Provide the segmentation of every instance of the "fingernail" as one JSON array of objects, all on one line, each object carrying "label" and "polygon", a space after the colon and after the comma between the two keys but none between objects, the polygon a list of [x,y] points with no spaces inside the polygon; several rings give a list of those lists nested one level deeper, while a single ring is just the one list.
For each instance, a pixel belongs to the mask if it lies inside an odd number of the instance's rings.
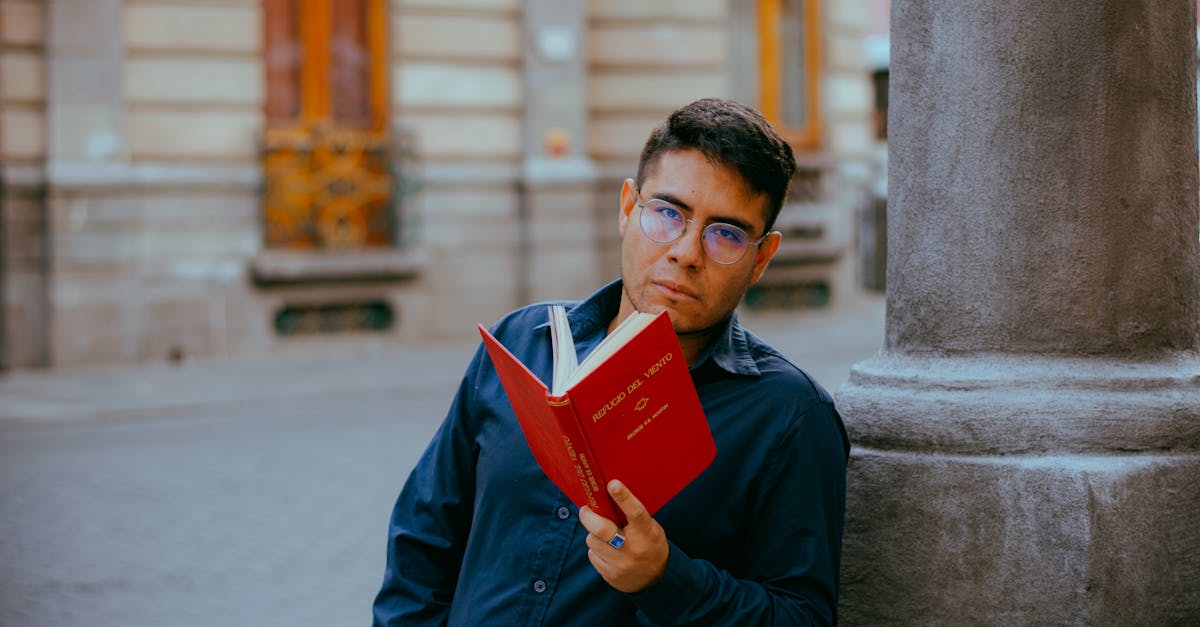
[{"label": "fingernail", "polygon": [[624,488],[623,484],[619,480],[615,480],[615,479],[609,482],[608,487],[610,493],[619,491]]}]

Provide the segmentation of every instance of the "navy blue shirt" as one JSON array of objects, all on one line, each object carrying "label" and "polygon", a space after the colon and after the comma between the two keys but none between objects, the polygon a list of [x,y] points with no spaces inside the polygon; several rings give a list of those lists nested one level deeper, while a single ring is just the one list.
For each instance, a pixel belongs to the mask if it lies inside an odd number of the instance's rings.
[{"label": "navy blue shirt", "polygon": [[[833,623],[835,619],[849,441],[830,396],[803,371],[738,324],[735,314],[690,370],[719,451],[711,466],[655,514],[671,545],[667,566],[661,579],[639,593],[625,594],[608,586],[590,564],[577,508],[550,482],[535,462],[495,371],[482,346],[474,355],[446,418],[400,492],[390,523],[385,578],[374,604],[374,625],[749,625]],[[492,333],[542,381],[550,381],[552,355],[545,303],[516,310],[497,323]],[[622,285],[617,280],[581,303],[564,303],[581,359],[602,339],[619,306]]]}]

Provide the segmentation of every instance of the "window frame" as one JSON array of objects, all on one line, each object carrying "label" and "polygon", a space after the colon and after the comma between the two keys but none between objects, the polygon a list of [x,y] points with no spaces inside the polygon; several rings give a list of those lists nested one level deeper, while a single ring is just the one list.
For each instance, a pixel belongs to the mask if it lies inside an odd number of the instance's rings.
[{"label": "window frame", "polygon": [[821,130],[822,118],[820,104],[821,53],[822,45],[819,0],[804,0],[804,71],[808,117],[803,125],[799,126],[785,124],[782,119],[784,50],[780,34],[784,0],[758,0],[759,81],[758,90],[760,108],[763,114],[797,150],[812,151],[821,148],[822,134]]},{"label": "window frame", "polygon": [[[297,42],[301,50],[298,73],[299,83],[296,87],[296,94],[299,100],[298,115],[292,120],[271,119],[269,105],[270,89],[264,94],[263,109],[267,131],[271,134],[287,134],[320,126],[337,126],[339,121],[332,119],[331,56],[330,45],[333,33],[332,15],[332,0],[295,0],[294,14],[297,20]],[[388,42],[389,0],[363,0],[365,9],[365,41],[369,62],[367,77],[367,88],[369,119],[367,125],[354,128],[373,134],[386,134],[390,126],[389,69],[391,65]],[[260,5],[263,11],[264,55],[271,54],[266,48],[267,34],[272,26],[268,0],[263,0]]]}]

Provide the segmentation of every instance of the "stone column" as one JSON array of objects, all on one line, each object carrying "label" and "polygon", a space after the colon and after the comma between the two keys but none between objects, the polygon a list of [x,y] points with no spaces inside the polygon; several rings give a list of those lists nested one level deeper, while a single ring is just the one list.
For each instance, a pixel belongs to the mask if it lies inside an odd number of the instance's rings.
[{"label": "stone column", "polygon": [[857,365],[838,399],[856,447],[850,467],[841,618],[848,624],[1181,624],[1200,620],[1200,266],[1198,262],[1195,3],[1190,0],[895,0],[892,4],[887,305],[886,345],[876,357]]},{"label": "stone column", "polygon": [[[524,152],[521,186],[522,237],[517,252],[521,268],[521,288],[517,298],[524,304],[531,301],[587,296],[603,281],[599,270],[599,248],[596,242],[595,192],[596,169],[588,154],[586,138],[588,115],[587,93],[586,4],[583,0],[528,0],[522,4],[525,35],[524,66],[525,73]],[[611,229],[616,229],[618,189],[612,190]]]}]

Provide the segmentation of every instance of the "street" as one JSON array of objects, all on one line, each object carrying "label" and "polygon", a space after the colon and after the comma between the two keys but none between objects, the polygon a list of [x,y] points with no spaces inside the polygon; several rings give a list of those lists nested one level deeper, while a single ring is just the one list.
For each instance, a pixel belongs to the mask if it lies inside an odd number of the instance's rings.
[{"label": "street", "polygon": [[137,625],[368,625],[371,597],[381,578],[387,515],[400,484],[436,426],[452,385],[441,385],[409,395],[384,393],[254,404],[211,415],[136,422],[8,431],[0,435],[0,561],[4,583],[0,588],[0,623],[6,626]]},{"label": "street", "polygon": [[[397,491],[441,419],[473,345],[399,349],[385,353],[259,360],[240,363],[16,374],[0,380],[0,623],[3,627],[284,625],[321,627],[370,624],[370,604],[382,575],[387,518]],[[743,320],[835,391],[853,363],[870,356],[882,343],[882,301],[876,298],[843,312],[746,314]]]}]

